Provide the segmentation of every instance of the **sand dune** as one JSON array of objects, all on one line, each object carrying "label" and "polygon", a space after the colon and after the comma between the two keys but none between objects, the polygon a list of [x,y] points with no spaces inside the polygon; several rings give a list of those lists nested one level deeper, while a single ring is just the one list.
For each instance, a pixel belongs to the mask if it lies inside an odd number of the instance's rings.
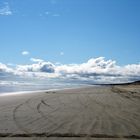
[{"label": "sand dune", "polygon": [[23,94],[19,95],[0,96],[0,140],[60,140],[97,140],[102,139],[100,140],[134,139],[140,139],[140,85],[127,85],[123,86],[119,85],[117,86],[102,86],[81,88],[75,89],[56,91],[51,92]]}]

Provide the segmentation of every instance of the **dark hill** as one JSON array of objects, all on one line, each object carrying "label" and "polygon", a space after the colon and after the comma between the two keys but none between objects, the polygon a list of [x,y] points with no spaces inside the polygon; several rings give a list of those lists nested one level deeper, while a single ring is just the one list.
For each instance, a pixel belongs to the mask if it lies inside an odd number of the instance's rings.
[{"label": "dark hill", "polygon": [[129,84],[136,85],[140,85],[140,81],[136,81]]}]

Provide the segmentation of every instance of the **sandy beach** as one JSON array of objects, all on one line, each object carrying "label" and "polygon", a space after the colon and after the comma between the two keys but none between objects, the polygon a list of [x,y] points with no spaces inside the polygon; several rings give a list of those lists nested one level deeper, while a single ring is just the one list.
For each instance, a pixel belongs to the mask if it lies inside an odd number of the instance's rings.
[{"label": "sandy beach", "polygon": [[0,140],[117,140],[128,139],[135,140],[140,139],[140,85],[118,85],[114,86],[90,86],[81,88],[64,90],[43,92],[37,93],[6,95],[0,95]]}]

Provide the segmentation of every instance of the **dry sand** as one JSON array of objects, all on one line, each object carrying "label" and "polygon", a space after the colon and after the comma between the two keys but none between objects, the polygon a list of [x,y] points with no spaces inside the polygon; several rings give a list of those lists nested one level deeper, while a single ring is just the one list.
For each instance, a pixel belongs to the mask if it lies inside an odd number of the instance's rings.
[{"label": "dry sand", "polygon": [[140,85],[126,85],[124,86],[106,86],[90,87],[57,91],[52,91],[40,93],[35,93],[14,95],[10,95],[0,96],[0,140],[117,140],[128,139],[135,140],[140,139]]}]

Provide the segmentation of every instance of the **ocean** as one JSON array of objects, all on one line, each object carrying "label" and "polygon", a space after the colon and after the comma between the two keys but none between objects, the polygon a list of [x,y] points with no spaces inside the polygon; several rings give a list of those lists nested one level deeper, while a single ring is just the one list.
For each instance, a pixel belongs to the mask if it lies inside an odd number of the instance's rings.
[{"label": "ocean", "polygon": [[33,91],[48,90],[59,89],[70,88],[74,88],[79,87],[84,85],[88,85],[85,83],[83,83],[75,81],[71,81],[56,79],[39,79],[41,80],[35,79],[29,79],[19,78],[15,80],[0,80],[0,94],[5,93],[19,92],[28,91]]}]

